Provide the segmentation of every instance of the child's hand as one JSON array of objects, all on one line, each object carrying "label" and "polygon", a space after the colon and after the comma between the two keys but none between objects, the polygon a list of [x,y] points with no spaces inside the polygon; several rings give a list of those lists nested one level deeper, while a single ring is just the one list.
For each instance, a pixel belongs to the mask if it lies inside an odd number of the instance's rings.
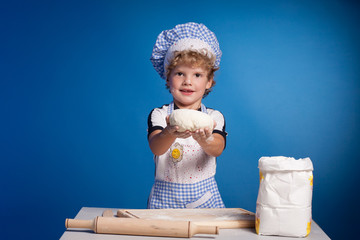
[{"label": "child's hand", "polygon": [[211,141],[213,139],[212,132],[213,131],[211,131],[207,128],[203,129],[199,129],[192,133],[192,137],[198,142],[204,142]]},{"label": "child's hand", "polygon": [[[208,128],[204,128],[206,129],[199,129],[192,133],[192,137],[198,142],[205,142],[212,141],[213,139],[212,131]],[[216,123],[214,120],[214,128],[216,127]]]},{"label": "child's hand", "polygon": [[171,126],[169,125],[163,130],[164,134],[168,134],[172,135],[177,138],[187,138],[191,136],[192,135],[190,131],[180,132],[176,131],[180,128],[177,126]]},{"label": "child's hand", "polygon": [[177,126],[170,126],[169,121],[169,116],[166,117],[167,126],[163,131],[164,134],[169,134],[177,138],[187,138],[191,136],[192,135],[190,131],[180,132],[176,131],[180,128]]}]

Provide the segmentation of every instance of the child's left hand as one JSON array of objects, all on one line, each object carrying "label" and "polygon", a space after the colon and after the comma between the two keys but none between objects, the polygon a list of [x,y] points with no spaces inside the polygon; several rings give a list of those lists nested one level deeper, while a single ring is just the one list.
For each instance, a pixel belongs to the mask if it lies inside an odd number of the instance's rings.
[{"label": "child's left hand", "polygon": [[[220,156],[222,152],[225,147],[225,141],[224,137],[219,134],[214,133],[211,129],[206,128],[204,129],[199,129],[194,132],[191,133],[192,136],[198,143],[208,155],[216,157]],[[216,124],[215,120],[214,123],[214,129],[216,125]]]},{"label": "child's left hand", "polygon": [[207,128],[203,129],[199,129],[192,133],[192,136],[196,141],[201,142],[205,142],[211,139],[212,137],[212,132]]},{"label": "child's left hand", "polygon": [[[204,142],[211,141],[213,139],[212,132],[209,128],[205,128],[203,129],[199,129],[192,133],[192,137],[198,142]],[[214,128],[216,127],[216,123],[214,120]]]}]

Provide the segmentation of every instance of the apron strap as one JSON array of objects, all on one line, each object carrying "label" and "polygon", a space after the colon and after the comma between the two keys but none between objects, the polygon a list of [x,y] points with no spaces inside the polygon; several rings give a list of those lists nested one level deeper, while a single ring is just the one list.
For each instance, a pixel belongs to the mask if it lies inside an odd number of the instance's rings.
[{"label": "apron strap", "polygon": [[[174,110],[174,106],[175,106],[173,101],[169,104],[168,111],[168,115],[170,115]],[[201,103],[201,111],[207,114],[208,113],[206,108],[204,104]]]}]

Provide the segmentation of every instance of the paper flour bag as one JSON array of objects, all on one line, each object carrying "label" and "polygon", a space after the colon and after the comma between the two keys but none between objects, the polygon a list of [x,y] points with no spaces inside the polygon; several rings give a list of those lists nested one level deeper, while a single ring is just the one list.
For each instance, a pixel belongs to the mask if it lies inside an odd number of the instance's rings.
[{"label": "paper flour bag", "polygon": [[311,225],[311,209],[313,182],[313,166],[310,158],[298,159],[283,157],[263,157],[259,159],[260,183],[256,209],[256,232],[260,235],[274,235],[296,237],[305,237],[310,233]]}]

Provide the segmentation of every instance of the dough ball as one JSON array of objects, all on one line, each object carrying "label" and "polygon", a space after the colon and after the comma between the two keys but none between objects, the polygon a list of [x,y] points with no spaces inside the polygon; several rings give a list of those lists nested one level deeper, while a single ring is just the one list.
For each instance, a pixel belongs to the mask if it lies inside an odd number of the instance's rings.
[{"label": "dough ball", "polygon": [[173,111],[169,118],[170,125],[173,126],[178,126],[179,128],[178,132],[184,132],[187,130],[193,132],[199,129],[210,128],[208,129],[213,130],[214,124],[214,122],[212,118],[207,114],[200,111],[188,109],[178,109]]}]

